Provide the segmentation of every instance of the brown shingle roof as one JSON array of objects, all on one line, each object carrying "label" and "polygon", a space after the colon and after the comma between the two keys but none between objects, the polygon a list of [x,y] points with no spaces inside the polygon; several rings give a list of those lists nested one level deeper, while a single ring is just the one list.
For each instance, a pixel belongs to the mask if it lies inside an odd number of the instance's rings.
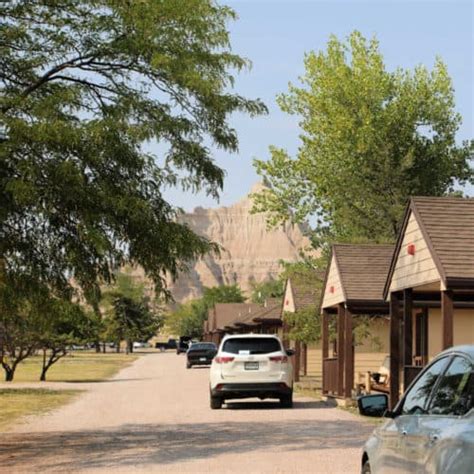
[{"label": "brown shingle roof", "polygon": [[335,244],[333,247],[333,257],[336,261],[340,276],[346,301],[383,301],[384,286],[386,281],[394,249],[394,245],[368,244]]},{"label": "brown shingle roof", "polygon": [[236,320],[243,317],[251,311],[255,311],[260,306],[253,303],[217,303],[214,307],[216,323],[215,328],[218,329],[223,329],[224,327],[232,325]]},{"label": "brown shingle roof", "polygon": [[266,304],[259,313],[254,315],[252,319],[253,321],[274,320],[281,320],[281,314],[282,300],[279,298],[273,298],[268,300]]},{"label": "brown shingle roof", "polygon": [[289,278],[291,286],[295,307],[295,311],[301,310],[309,306],[316,304],[318,296],[320,293],[320,288],[314,284],[314,280],[316,277],[321,276],[321,281],[324,277],[324,275],[320,275],[320,272],[315,271],[314,276],[315,278],[311,278],[311,284],[295,280],[296,279]]}]

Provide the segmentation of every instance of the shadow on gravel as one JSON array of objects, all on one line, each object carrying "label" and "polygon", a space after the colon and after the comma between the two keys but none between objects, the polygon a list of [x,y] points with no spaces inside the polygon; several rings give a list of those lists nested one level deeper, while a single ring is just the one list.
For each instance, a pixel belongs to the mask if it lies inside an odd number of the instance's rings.
[{"label": "shadow on gravel", "polygon": [[[260,410],[273,409],[291,410],[287,408],[282,408],[279,402],[275,401],[267,402],[269,401],[255,402],[245,402],[231,401],[225,404],[225,408],[232,410]],[[325,408],[325,409],[336,406],[336,403],[319,401],[294,401],[293,408],[291,409],[316,409]]]},{"label": "shadow on gravel", "polygon": [[196,459],[204,459],[228,453],[239,454],[265,449],[274,450],[279,448],[296,451],[357,448],[362,446],[372,428],[355,421],[297,420],[282,422],[237,422],[178,424],[174,426],[146,425],[125,425],[115,429],[21,434],[8,433],[0,435],[0,466],[7,471],[27,472],[34,467],[35,472],[70,471],[89,469],[106,470],[115,468],[127,469],[139,465],[145,468],[149,465],[170,465]]}]

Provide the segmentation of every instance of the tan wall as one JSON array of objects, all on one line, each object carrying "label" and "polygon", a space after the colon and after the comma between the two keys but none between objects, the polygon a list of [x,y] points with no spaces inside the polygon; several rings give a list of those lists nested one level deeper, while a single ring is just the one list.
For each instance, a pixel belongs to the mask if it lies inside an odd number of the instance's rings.
[{"label": "tan wall", "polygon": [[[390,286],[390,291],[397,291],[402,289],[414,287],[437,281],[440,281],[440,276],[427,245],[423,237],[420,229],[415,217],[412,212],[409,219],[400,250]],[[407,247],[410,243],[415,245],[415,254],[410,256],[407,252]]]},{"label": "tan wall", "polygon": [[[474,309],[454,309],[454,345],[469,344],[474,344]],[[430,309],[428,317],[428,351],[430,359],[436,356],[442,349],[442,338],[441,315],[441,309]]]},{"label": "tan wall", "polygon": [[[334,305],[344,301],[344,298],[340,276],[337,267],[334,254],[331,261],[322,304],[322,308],[326,308]],[[331,293],[331,287],[334,287],[334,291],[335,292]]]},{"label": "tan wall", "polygon": [[[389,353],[390,335],[390,324],[389,317],[379,317],[377,318],[373,318],[370,323],[370,332],[372,337],[367,339],[356,347],[356,353],[371,353],[376,352],[385,353]],[[381,344],[378,346],[374,344],[373,339],[375,339]]]},{"label": "tan wall", "polygon": [[[388,318],[381,318],[372,320],[371,325],[371,335],[378,338],[382,347],[374,347],[369,340],[360,345],[355,347],[354,376],[355,383],[359,381],[359,373],[363,374],[368,371],[374,372],[378,371],[389,351],[389,322]],[[316,343],[308,347],[307,356],[307,375],[313,377],[322,378],[322,352],[320,343]]]}]

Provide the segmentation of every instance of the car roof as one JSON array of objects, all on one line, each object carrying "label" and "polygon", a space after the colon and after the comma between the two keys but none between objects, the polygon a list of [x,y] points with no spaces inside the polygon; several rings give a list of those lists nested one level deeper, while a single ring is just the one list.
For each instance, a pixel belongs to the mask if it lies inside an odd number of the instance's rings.
[{"label": "car roof", "polygon": [[241,338],[271,338],[278,339],[280,338],[276,335],[270,334],[260,334],[251,333],[247,334],[238,334],[228,335],[224,336],[224,340],[228,339]]},{"label": "car roof", "polygon": [[474,344],[471,344],[467,345],[461,345],[452,347],[443,351],[439,354],[438,354],[437,358],[440,357],[447,355],[454,354],[462,354],[466,356],[474,362]]}]

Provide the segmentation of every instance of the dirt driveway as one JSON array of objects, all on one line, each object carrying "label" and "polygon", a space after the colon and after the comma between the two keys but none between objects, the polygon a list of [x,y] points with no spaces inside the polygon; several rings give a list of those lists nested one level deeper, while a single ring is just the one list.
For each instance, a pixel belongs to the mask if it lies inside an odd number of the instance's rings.
[{"label": "dirt driveway", "polygon": [[185,369],[185,358],[171,353],[145,354],[110,381],[95,384],[85,394],[69,405],[47,415],[32,418],[25,423],[18,425],[13,432],[0,434],[0,472],[203,472],[224,473],[228,472],[251,473],[359,473],[360,449],[372,429],[350,414],[311,399],[297,398],[294,409],[280,409],[276,402],[241,402],[231,403],[221,410],[210,411],[208,395],[208,368]]}]

